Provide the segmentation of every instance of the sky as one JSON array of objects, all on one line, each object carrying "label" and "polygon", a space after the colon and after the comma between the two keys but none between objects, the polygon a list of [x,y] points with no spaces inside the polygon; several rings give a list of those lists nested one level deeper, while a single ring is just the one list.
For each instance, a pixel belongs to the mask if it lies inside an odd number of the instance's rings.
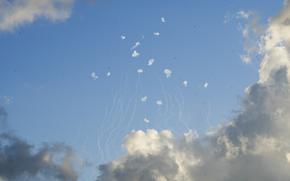
[{"label": "sky", "polygon": [[[287,29],[276,30],[279,14],[289,1],[271,0],[266,3],[258,0],[226,0],[216,1],[206,0],[138,1],[128,0],[120,1],[114,0],[84,1],[62,0],[58,2],[51,0],[36,1],[32,0],[0,0],[0,109],[0,117],[6,117],[1,126],[1,132],[12,134],[38,149],[51,151],[51,147],[43,149],[43,143],[49,144],[56,143],[69,146],[84,164],[78,170],[78,179],[60,165],[56,171],[66,175],[54,178],[62,180],[94,180],[98,177],[99,181],[148,180],[173,180],[173,176],[165,176],[167,172],[158,173],[165,177],[155,176],[150,172],[153,178],[142,178],[126,172],[131,169],[120,171],[113,167],[114,163],[127,165],[126,160],[136,161],[131,156],[151,154],[158,156],[156,149],[151,150],[142,144],[143,141],[153,145],[169,145],[150,141],[151,136],[165,138],[165,142],[179,142],[173,139],[183,137],[184,132],[203,137],[218,127],[227,135],[230,126],[219,126],[232,120],[238,124],[245,114],[252,115],[248,108],[247,100],[260,104],[254,97],[275,95],[268,89],[262,93],[257,87],[266,87],[275,81],[277,69],[268,59],[275,55],[274,59],[281,59],[281,66],[285,64],[283,52],[272,52],[272,40],[275,36],[269,38],[265,32],[272,32],[289,49]],[[174,178],[178,180],[209,179],[202,176],[181,177],[179,172]],[[0,181],[11,178],[4,174],[2,179],[0,170]],[[112,178],[116,170],[122,177]],[[287,108],[290,104],[286,103],[277,107]],[[33,150],[28,157],[35,157]],[[228,181],[221,176],[219,181]],[[251,177],[259,181],[264,172],[261,177]],[[11,180],[21,178],[15,175]],[[98,165],[103,165],[102,169],[98,170]],[[152,65],[147,62],[153,59]],[[151,163],[157,167],[159,163]],[[183,149],[176,149],[174,153]],[[170,130],[165,133],[161,130]],[[50,165],[55,166],[51,160]],[[196,168],[192,173],[198,172]],[[257,50],[260,45],[262,50]]]}]

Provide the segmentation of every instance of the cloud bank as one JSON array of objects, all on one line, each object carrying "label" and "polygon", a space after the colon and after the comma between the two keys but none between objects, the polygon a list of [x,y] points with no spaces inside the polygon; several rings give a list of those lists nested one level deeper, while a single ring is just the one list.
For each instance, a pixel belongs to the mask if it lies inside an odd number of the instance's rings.
[{"label": "cloud bank", "polygon": [[5,31],[10,31],[22,25],[27,24],[33,23],[35,21],[40,18],[44,18],[54,22],[55,21],[61,21],[65,20],[70,17],[73,4],[74,0],[0,0],[0,30]]},{"label": "cloud bank", "polygon": [[44,181],[48,180],[53,181],[76,181],[78,177],[78,173],[74,170],[74,163],[76,159],[73,152],[70,147],[61,144],[45,145],[37,150],[33,149],[33,146],[13,135],[8,133],[2,133],[0,136],[0,181],[20,181],[24,180],[29,181]]},{"label": "cloud bank", "polygon": [[[4,131],[0,130],[0,181],[69,181],[77,181],[79,172],[75,170],[82,167],[82,161],[78,159],[71,147],[63,144],[45,144],[37,149],[32,145],[15,135],[8,131]],[[0,127],[1,129],[6,127],[6,121],[8,114],[4,107],[0,105]]]},{"label": "cloud bank", "polygon": [[109,163],[101,165],[99,169],[101,173],[97,180],[100,181],[213,181],[271,181],[275,180],[284,181],[290,181],[290,83],[290,75],[289,71],[290,67],[290,1],[285,1],[285,5],[279,14],[271,19],[259,44],[263,56],[259,71],[259,80],[247,89],[240,111],[228,124],[219,126],[215,131],[210,132],[201,138],[191,131],[179,139],[174,137],[171,131],[167,130],[159,132],[155,130],[139,131],[132,132],[127,135],[124,142],[124,147],[128,152],[120,158]]}]

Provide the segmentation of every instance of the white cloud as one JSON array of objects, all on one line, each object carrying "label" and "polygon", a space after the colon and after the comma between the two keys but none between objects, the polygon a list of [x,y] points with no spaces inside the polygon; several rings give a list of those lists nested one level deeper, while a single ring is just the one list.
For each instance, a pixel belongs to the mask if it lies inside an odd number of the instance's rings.
[{"label": "white cloud", "polygon": [[205,88],[207,88],[209,84],[208,82],[205,82],[203,86]]},{"label": "white cloud", "polygon": [[[159,132],[155,130],[147,130],[147,132],[139,131],[135,131],[126,136],[124,143],[124,146],[128,153],[128,155],[122,159],[113,161],[110,165],[102,166],[104,173],[109,173],[106,175],[100,175],[99,180],[133,181],[134,180],[143,181],[154,180],[158,181],[167,180],[176,180],[180,181],[185,180],[191,180],[190,174],[186,168],[194,166],[200,162],[198,158],[196,158],[194,154],[187,154],[185,149],[175,141],[171,132],[172,131],[166,130]],[[121,175],[116,174],[117,169]]]},{"label": "white cloud", "polygon": [[[260,66],[260,81],[265,82],[270,79],[271,73],[278,70],[282,67],[290,68],[290,64],[289,60],[290,56],[289,54],[290,42],[290,28],[289,30],[290,8],[289,1],[285,1],[286,4],[283,11],[276,17],[272,18],[270,25],[266,31],[265,35],[262,40],[262,50],[265,55]],[[287,71],[288,79],[290,76]]]},{"label": "white cloud", "polygon": [[263,26],[259,23],[259,17],[256,13],[249,11],[239,11],[236,16],[236,18],[242,20],[239,27],[242,33],[242,35],[244,39],[244,54],[240,56],[241,60],[245,63],[247,64],[251,63],[256,55],[260,55],[262,53],[261,50],[261,35],[263,34],[265,30]]},{"label": "white cloud", "polygon": [[161,22],[163,23],[167,22],[166,21],[164,17],[161,17]]},{"label": "white cloud", "polygon": [[111,72],[107,72],[106,76],[109,77],[111,76]]},{"label": "white cloud", "polygon": [[[126,155],[120,158],[100,167],[102,173],[98,180],[101,181],[113,180],[117,181],[148,180],[157,180],[160,178],[167,180],[193,180],[238,181],[250,180],[261,181],[271,181],[278,177],[282,181],[286,181],[290,179],[290,163],[288,162],[290,149],[289,141],[290,137],[290,125],[289,121],[290,113],[286,110],[290,110],[290,96],[288,92],[290,89],[290,84],[285,81],[285,69],[281,69],[268,84],[255,83],[250,89],[244,100],[243,108],[241,112],[235,116],[229,124],[220,126],[217,130],[203,137],[199,137],[195,132],[190,131],[181,138],[175,138],[171,132],[167,130],[159,132],[155,130],[141,131],[135,131],[126,136],[124,146],[127,151]],[[274,110],[278,108],[282,110],[278,116]]]},{"label": "white cloud", "polygon": [[199,136],[197,132],[195,130],[194,132],[191,130],[187,131],[189,132],[184,133],[184,135],[185,141],[189,143],[194,141],[195,140],[199,138]]},{"label": "white cloud", "polygon": [[[155,130],[150,129],[152,130],[147,130],[147,132],[139,131],[134,131],[127,135],[125,141],[124,140],[124,145],[127,150],[129,154],[136,154],[145,155],[154,154],[161,151],[163,145],[164,146],[169,146],[170,148],[170,143],[172,138],[172,134],[170,131],[166,130],[159,133]],[[163,142],[160,144],[159,140]]]},{"label": "white cloud", "polygon": [[119,37],[123,40],[127,39],[126,38],[126,36],[122,35]]},{"label": "white cloud", "polygon": [[11,0],[0,0],[0,30],[5,31],[10,31],[22,25],[27,24],[33,23],[35,21],[40,18],[44,18],[54,22],[57,21],[61,21],[65,20],[70,17],[73,4],[74,0]]}]

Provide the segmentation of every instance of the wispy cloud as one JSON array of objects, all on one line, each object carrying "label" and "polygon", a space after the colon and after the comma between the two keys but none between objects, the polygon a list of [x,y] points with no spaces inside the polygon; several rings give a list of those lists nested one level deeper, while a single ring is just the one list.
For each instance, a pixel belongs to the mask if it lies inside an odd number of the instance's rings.
[{"label": "wispy cloud", "polygon": [[10,31],[18,27],[23,25],[32,23],[40,18],[44,18],[54,22],[57,21],[61,21],[65,20],[70,17],[73,4],[75,0],[12,0],[14,1],[8,0],[0,0],[0,30],[5,31]]},{"label": "wispy cloud", "polygon": [[262,40],[262,36],[261,36],[265,31],[264,27],[259,23],[260,20],[258,15],[256,13],[249,11],[240,11],[236,13],[236,18],[242,20],[243,22],[244,23],[240,23],[240,30],[241,30],[244,41],[244,54],[240,56],[241,60],[245,63],[248,64],[252,62],[254,57],[259,54],[262,54],[260,44]]}]

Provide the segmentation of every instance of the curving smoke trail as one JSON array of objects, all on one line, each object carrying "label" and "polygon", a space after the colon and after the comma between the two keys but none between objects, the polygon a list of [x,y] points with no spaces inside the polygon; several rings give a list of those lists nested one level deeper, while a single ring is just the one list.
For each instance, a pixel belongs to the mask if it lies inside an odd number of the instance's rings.
[{"label": "curving smoke trail", "polygon": [[116,160],[99,167],[101,173],[97,180],[102,181],[210,181],[271,181],[275,180],[284,181],[290,181],[290,82],[290,1],[287,0],[282,10],[276,17],[272,18],[266,30],[259,43],[260,50],[263,55],[259,71],[259,80],[247,89],[240,111],[227,125],[223,125],[204,137],[200,138],[191,132],[184,134],[184,138],[176,139],[169,130],[158,132],[155,130],[139,131],[135,131],[128,134],[125,139],[124,144],[127,154]]}]

